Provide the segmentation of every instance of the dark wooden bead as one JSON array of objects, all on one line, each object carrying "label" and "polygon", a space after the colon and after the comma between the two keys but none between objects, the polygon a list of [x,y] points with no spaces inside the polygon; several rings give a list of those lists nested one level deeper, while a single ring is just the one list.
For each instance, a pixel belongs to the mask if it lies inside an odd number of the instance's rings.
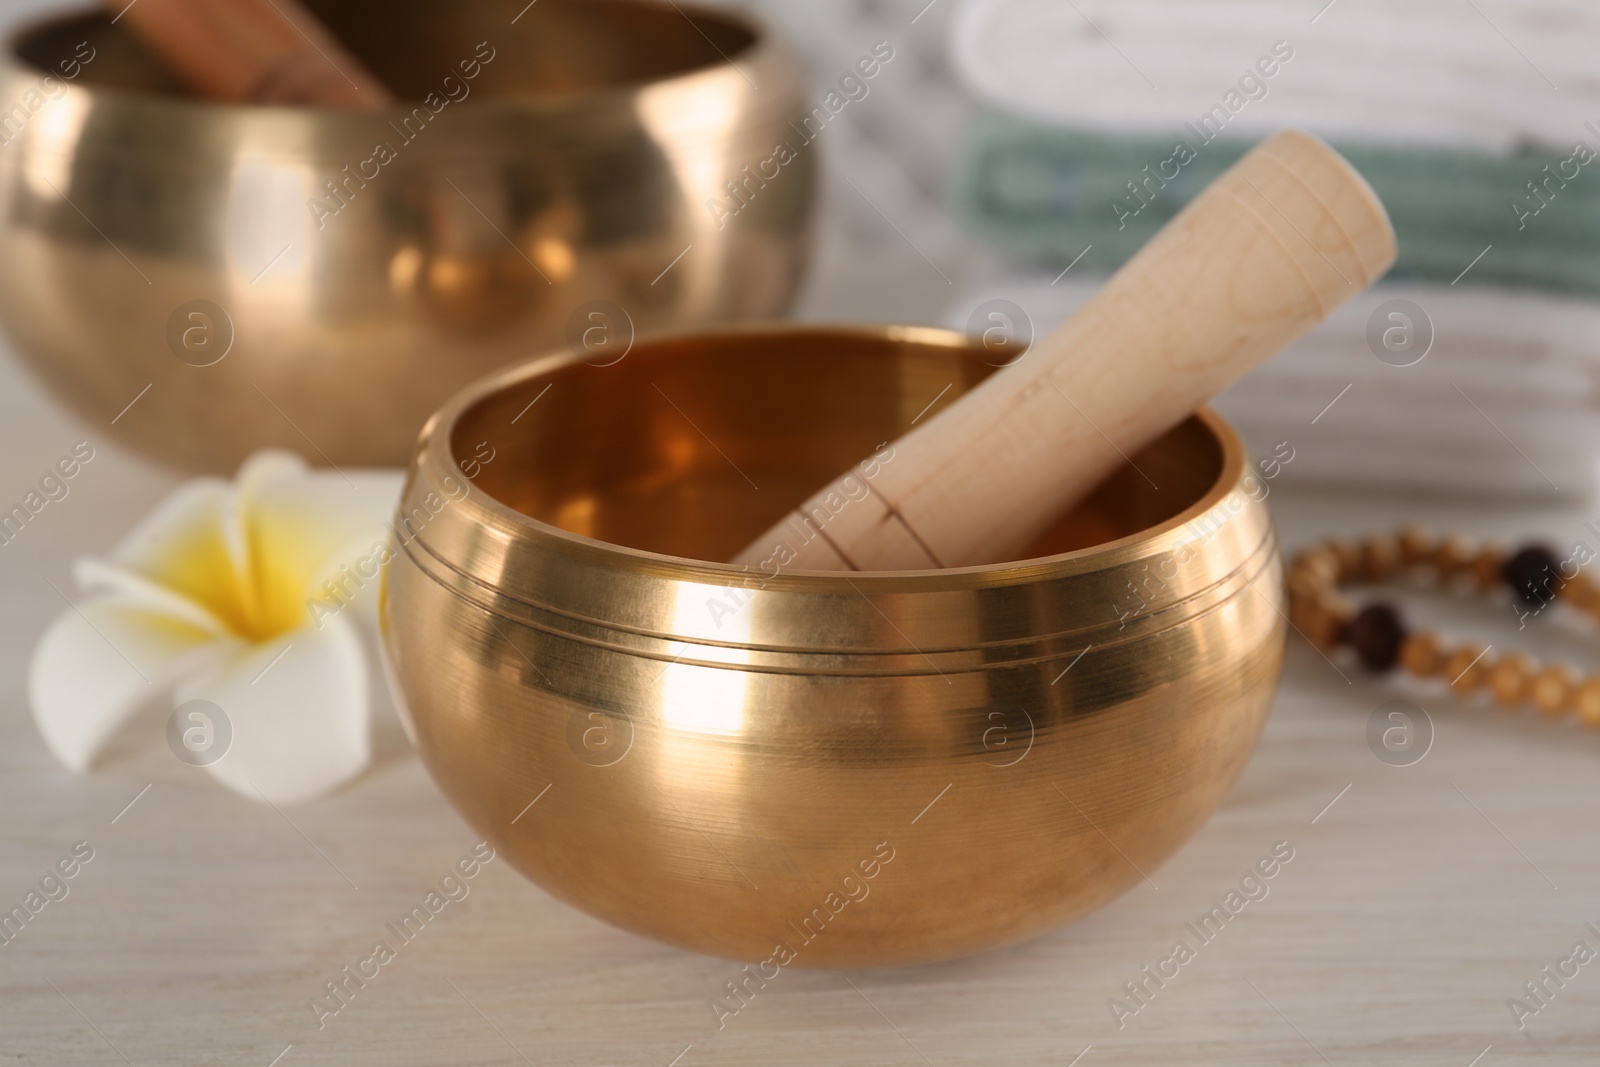
[{"label": "dark wooden bead", "polygon": [[1541,545],[1530,545],[1520,549],[1507,560],[1502,571],[1502,576],[1517,597],[1524,603],[1534,607],[1543,606],[1554,599],[1556,586],[1559,581],[1559,561],[1553,552]]},{"label": "dark wooden bead", "polygon": [[1344,639],[1355,651],[1365,667],[1375,673],[1386,673],[1393,670],[1399,662],[1401,650],[1407,636],[1404,624],[1397,610],[1390,605],[1379,603],[1364,608],[1345,626]]}]

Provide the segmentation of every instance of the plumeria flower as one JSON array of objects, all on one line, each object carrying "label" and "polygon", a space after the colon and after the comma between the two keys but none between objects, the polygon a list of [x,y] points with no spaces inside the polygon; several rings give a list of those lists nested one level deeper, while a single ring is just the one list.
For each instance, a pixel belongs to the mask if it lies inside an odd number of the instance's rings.
[{"label": "plumeria flower", "polygon": [[92,597],[60,615],[43,634],[30,664],[29,695],[37,728],[54,756],[75,773],[86,771],[128,720],[157,702],[209,701],[223,712],[232,737],[219,759],[202,765],[227,787],[250,798],[291,804],[325,792],[356,776],[371,759],[370,722],[374,699],[385,692],[375,669],[378,568],[389,559],[388,529],[403,481],[399,471],[317,472],[289,453],[264,450],[246,461],[233,484],[217,478],[198,478],[178,488],[104,559],[82,559],[74,567],[75,580]]}]

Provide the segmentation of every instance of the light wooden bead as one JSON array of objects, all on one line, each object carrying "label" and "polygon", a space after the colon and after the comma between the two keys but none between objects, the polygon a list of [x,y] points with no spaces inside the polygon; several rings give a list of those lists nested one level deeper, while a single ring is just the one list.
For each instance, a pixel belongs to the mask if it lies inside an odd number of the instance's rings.
[{"label": "light wooden bead", "polygon": [[1538,673],[1533,680],[1531,692],[1533,702],[1541,713],[1550,717],[1559,716],[1571,710],[1576,694],[1576,679],[1570,668],[1558,664],[1547,667]]},{"label": "light wooden bead", "polygon": [[1330,587],[1337,585],[1340,579],[1338,558],[1330,551],[1321,546],[1299,555],[1291,567],[1291,573],[1304,573]]},{"label": "light wooden bead", "polygon": [[1307,594],[1295,595],[1291,597],[1289,608],[1289,616],[1291,624],[1302,631],[1306,630],[1317,599],[1317,592]]},{"label": "light wooden bead", "polygon": [[1325,651],[1339,644],[1345,626],[1353,615],[1353,609],[1347,601],[1336,595],[1327,595],[1314,601],[1305,628],[1306,636]]},{"label": "light wooden bead", "polygon": [[1503,580],[1502,573],[1506,558],[1504,550],[1497,546],[1490,546],[1481,550],[1472,562],[1471,571],[1477,586],[1483,592],[1493,591]]},{"label": "light wooden bead", "polygon": [[1580,610],[1593,611],[1600,606],[1600,588],[1588,575],[1579,573],[1560,590],[1559,599]]},{"label": "light wooden bead", "polygon": [[1332,591],[1335,587],[1335,583],[1324,578],[1322,574],[1313,569],[1298,566],[1291,569],[1286,579],[1286,585],[1292,597],[1305,598],[1313,598],[1323,593]]},{"label": "light wooden bead", "polygon": [[1401,564],[1401,549],[1397,538],[1389,535],[1376,535],[1365,538],[1361,544],[1362,556],[1362,576],[1369,581],[1380,581],[1392,576]]},{"label": "light wooden bead", "polygon": [[1402,565],[1415,566],[1431,562],[1438,543],[1437,538],[1432,531],[1420,526],[1411,525],[1402,529],[1398,536]]},{"label": "light wooden bead", "polygon": [[1482,684],[1493,665],[1492,661],[1480,646],[1466,644],[1448,655],[1441,674],[1454,689],[1465,692],[1478,688]]},{"label": "light wooden bead", "polygon": [[1536,668],[1535,664],[1527,655],[1513,654],[1497,662],[1488,672],[1488,685],[1498,703],[1507,708],[1514,708],[1524,703],[1529,696]]},{"label": "light wooden bead", "polygon": [[1433,561],[1441,582],[1447,582],[1471,567],[1477,556],[1477,551],[1466,539],[1459,537],[1451,537],[1437,546],[1433,554]]},{"label": "light wooden bead", "polygon": [[1574,702],[1581,721],[1587,726],[1600,728],[1600,676],[1591,676],[1581,684],[1577,690]]},{"label": "light wooden bead", "polygon": [[1328,541],[1327,548],[1337,560],[1339,569],[1339,581],[1343,582],[1352,580],[1361,576],[1362,568],[1362,550],[1356,542],[1341,538]]},{"label": "light wooden bead", "polygon": [[1419,677],[1431,677],[1441,672],[1446,657],[1441,638],[1438,634],[1426,631],[1409,635],[1402,646],[1401,653],[1401,663],[1405,670]]}]

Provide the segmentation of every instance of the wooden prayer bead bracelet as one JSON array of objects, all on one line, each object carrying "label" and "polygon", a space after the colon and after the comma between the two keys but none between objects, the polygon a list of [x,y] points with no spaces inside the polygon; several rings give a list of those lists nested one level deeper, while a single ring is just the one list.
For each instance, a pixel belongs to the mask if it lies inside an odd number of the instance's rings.
[{"label": "wooden prayer bead bracelet", "polygon": [[1454,690],[1465,693],[1486,687],[1504,707],[1532,706],[1551,718],[1576,713],[1584,724],[1600,729],[1600,674],[1585,675],[1564,664],[1541,665],[1521,652],[1495,658],[1482,644],[1450,644],[1436,632],[1410,630],[1396,607],[1380,601],[1356,610],[1338,589],[1350,582],[1383,582],[1408,571],[1430,576],[1438,585],[1469,584],[1486,593],[1505,586],[1535,614],[1557,599],[1588,614],[1600,616],[1600,586],[1579,570],[1590,559],[1562,561],[1545,546],[1531,545],[1510,553],[1495,546],[1476,547],[1462,538],[1440,538],[1425,529],[1409,527],[1394,535],[1371,536],[1360,541],[1330,540],[1298,554],[1287,573],[1291,623],[1326,653],[1345,646],[1373,673],[1386,674],[1399,667],[1419,677],[1444,679]]}]

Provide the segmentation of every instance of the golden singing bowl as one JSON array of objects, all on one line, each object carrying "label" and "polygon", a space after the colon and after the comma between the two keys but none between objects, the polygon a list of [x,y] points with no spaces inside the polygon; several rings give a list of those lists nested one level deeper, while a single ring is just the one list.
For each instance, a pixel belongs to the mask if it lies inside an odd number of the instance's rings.
[{"label": "golden singing bowl", "polygon": [[[275,444],[336,465],[403,465],[427,416],[459,389],[493,370],[565,344],[604,364],[626,349],[634,331],[781,314],[789,306],[807,257],[816,157],[794,126],[804,114],[798,65],[788,49],[747,16],[652,0],[482,0],[445,4],[425,0],[312,0],[311,5],[407,104],[376,112],[213,105],[179,94],[151,55],[99,13],[38,22],[12,37],[0,68],[0,319],[19,353],[47,385],[91,425],[158,459],[193,469],[231,471],[250,450]],[[772,161],[780,142],[797,148],[794,159]]]},{"label": "golden singing bowl", "polygon": [[761,574],[722,563],[832,475],[901,434],[947,385],[946,403],[993,370],[964,335],[923,328],[834,329],[796,326],[740,329],[640,343],[623,363],[599,369],[562,353],[470,387],[428,422],[403,496],[381,608],[386,644],[412,739],[435,780],[471,824],[527,876],[564,900],[612,923],[678,945],[772,967],[884,965],[940,959],[1020,940],[1082,915],[1141,881],[1205,822],[1244,765],[1264,723],[1281,665],[1285,627],[1275,533],[1238,437],[1217,415],[1204,411],[1151,445],[1048,533],[1024,561],[938,572]]}]

